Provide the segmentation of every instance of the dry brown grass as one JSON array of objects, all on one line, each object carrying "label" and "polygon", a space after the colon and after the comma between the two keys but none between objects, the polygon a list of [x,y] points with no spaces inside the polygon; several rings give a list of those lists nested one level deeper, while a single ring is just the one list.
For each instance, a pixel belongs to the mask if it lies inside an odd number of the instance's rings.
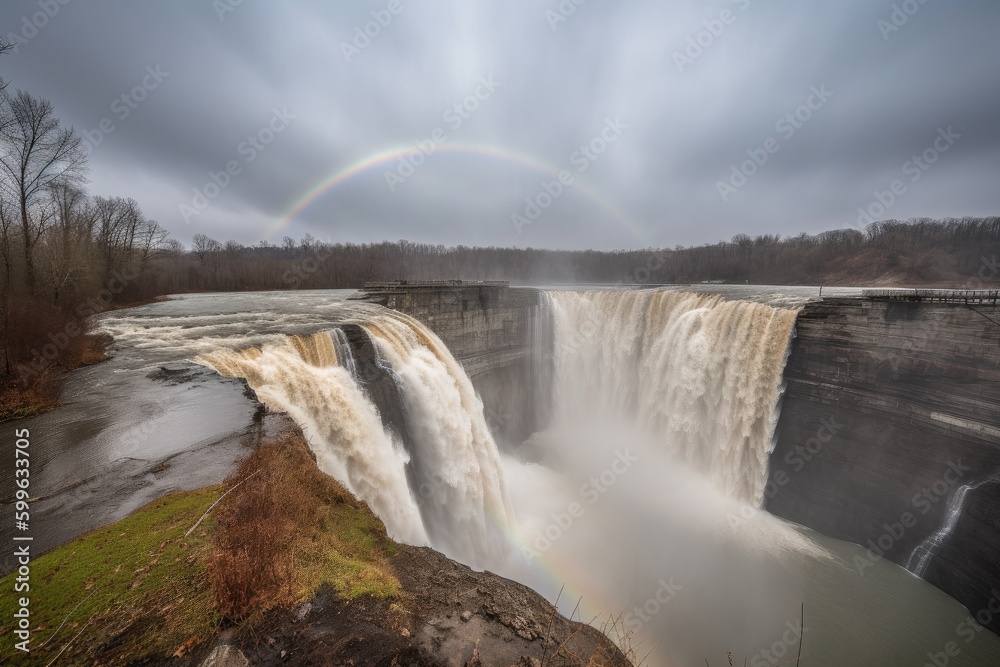
[{"label": "dry brown grass", "polygon": [[330,583],[345,599],[366,594],[393,597],[399,587],[387,564],[386,556],[393,549],[381,523],[368,508],[352,497],[341,485],[318,469],[303,439],[297,435],[290,435],[255,450],[225,483],[232,490],[217,509],[215,550],[208,566],[218,610],[229,622],[238,622],[272,608],[309,598],[323,583]]},{"label": "dry brown grass", "polygon": [[58,403],[58,380],[61,374],[58,370],[50,368],[36,376],[30,383],[24,384],[14,376],[5,378],[0,389],[0,422],[27,417],[53,409]]},{"label": "dry brown grass", "polygon": [[82,337],[79,351],[75,355],[75,363],[71,362],[68,368],[73,368],[87,366],[108,360],[110,357],[107,353],[107,348],[114,339],[106,333],[98,333],[96,334],[89,334]]}]

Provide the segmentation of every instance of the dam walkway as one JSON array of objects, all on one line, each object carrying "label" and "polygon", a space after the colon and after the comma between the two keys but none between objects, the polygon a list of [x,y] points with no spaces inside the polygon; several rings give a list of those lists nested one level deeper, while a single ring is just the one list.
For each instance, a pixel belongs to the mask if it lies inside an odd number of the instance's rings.
[{"label": "dam walkway", "polygon": [[1000,303],[1000,290],[957,290],[935,289],[864,289],[861,297],[876,300],[908,301],[915,302],[943,302],[969,304],[995,304]]}]

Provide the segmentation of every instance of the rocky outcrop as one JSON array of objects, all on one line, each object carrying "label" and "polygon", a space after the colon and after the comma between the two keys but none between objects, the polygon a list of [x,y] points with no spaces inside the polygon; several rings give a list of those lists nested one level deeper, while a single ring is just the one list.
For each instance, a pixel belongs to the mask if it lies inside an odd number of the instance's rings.
[{"label": "rocky outcrop", "polygon": [[596,628],[567,620],[547,601],[526,587],[488,572],[476,572],[430,549],[399,545],[397,554],[389,560],[404,591],[396,602],[367,597],[346,604],[327,586],[314,599],[294,609],[274,611],[245,638],[222,637],[205,658],[195,657],[190,664],[274,666],[283,665],[410,665],[428,667],[515,667],[519,666],[576,667],[629,667],[626,657]]},{"label": "rocky outcrop", "polygon": [[[787,387],[776,432],[777,444],[772,456],[766,509],[828,535],[869,547],[871,557],[883,556],[917,573],[967,606],[973,613],[984,608],[1000,584],[1000,306],[979,304],[895,302],[866,299],[832,299],[807,305],[800,314],[785,373]],[[992,629],[1000,632],[1000,619],[994,615]],[[863,561],[853,565],[863,572]]]}]

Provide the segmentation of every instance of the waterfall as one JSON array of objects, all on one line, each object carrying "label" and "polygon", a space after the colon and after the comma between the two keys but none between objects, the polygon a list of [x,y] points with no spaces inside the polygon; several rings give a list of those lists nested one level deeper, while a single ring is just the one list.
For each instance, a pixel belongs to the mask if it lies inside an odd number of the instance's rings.
[{"label": "waterfall", "polygon": [[[497,447],[485,421],[482,404],[462,367],[432,331],[413,318],[387,309],[360,309],[339,328],[308,336],[292,335],[254,349],[218,349],[197,358],[226,376],[245,378],[263,403],[273,410],[287,412],[302,428],[322,470],[335,477],[375,511],[395,538],[412,543],[429,543],[455,558],[482,567],[503,558],[514,521]],[[551,424],[585,424],[592,419],[623,417],[654,438],[663,452],[694,467],[731,498],[757,504],[762,500],[787,347],[796,312],[757,303],[724,300],[720,297],[665,291],[542,292],[530,324],[534,397],[540,416]]]},{"label": "waterfall", "polygon": [[384,315],[361,323],[375,342],[378,350],[395,374],[402,400],[410,442],[412,481],[420,509],[431,543],[460,560],[478,564],[493,562],[506,553],[506,536],[513,520],[497,447],[486,423],[482,404],[463,369],[436,335],[413,318],[387,310]]},{"label": "waterfall", "polygon": [[512,516],[503,481],[498,451],[483,417],[482,406],[460,364],[432,332],[417,321],[391,311],[368,314],[358,322],[375,346],[375,365],[388,372],[398,388],[407,427],[406,447],[393,430],[385,427],[376,406],[357,379],[359,369],[343,329],[306,336],[289,336],[278,342],[244,350],[218,349],[195,359],[227,376],[244,378],[270,410],[287,412],[301,427],[320,467],[373,509],[394,538],[413,544],[431,544],[453,557],[475,566],[487,566],[506,553],[506,536]]},{"label": "waterfall", "polygon": [[552,393],[552,384],[554,377],[554,365],[553,351],[554,339],[552,309],[552,298],[549,292],[538,291],[538,304],[531,309],[529,321],[529,341],[532,388],[536,424],[547,424],[551,417]]},{"label": "waterfall", "polygon": [[555,369],[552,424],[573,424],[599,416],[624,417],[657,440],[666,453],[695,467],[732,498],[761,505],[783,379],[783,369],[796,312],[759,303],[725,300],[718,296],[666,291],[552,292]]},{"label": "waterfall", "polygon": [[944,518],[938,529],[922,541],[911,553],[905,565],[905,569],[923,579],[928,567],[946,541],[952,534],[963,512],[968,495],[972,491],[987,483],[1000,481],[1000,475],[996,475],[980,481],[963,485],[948,499],[945,507]]},{"label": "waterfall", "polygon": [[342,366],[343,366],[350,372],[353,377],[357,377],[357,368],[355,358],[344,331],[338,327],[331,332],[336,356]]},{"label": "waterfall", "polygon": [[415,501],[407,485],[404,469],[406,458],[401,445],[385,432],[376,408],[363,393],[348,370],[337,364],[333,339],[329,333],[322,332],[308,337],[290,336],[284,341],[239,351],[224,349],[201,355],[197,360],[212,367],[224,376],[245,378],[262,402],[272,410],[286,412],[300,425],[316,457],[319,468],[339,481],[356,496],[368,504],[383,521],[390,534],[403,541],[420,544],[427,540]]},{"label": "waterfall", "polygon": [[333,338],[327,332],[308,336],[294,335],[288,337],[288,341],[302,360],[315,367],[328,367],[337,365],[338,359]]}]

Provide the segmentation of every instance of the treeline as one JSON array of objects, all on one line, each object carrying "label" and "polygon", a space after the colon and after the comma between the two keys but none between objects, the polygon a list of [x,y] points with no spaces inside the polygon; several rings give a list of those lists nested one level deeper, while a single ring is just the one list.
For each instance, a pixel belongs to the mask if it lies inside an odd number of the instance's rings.
[{"label": "treeline", "polygon": [[86,334],[88,316],[137,298],[147,270],[166,251],[182,252],[183,245],[168,240],[166,231],[156,222],[146,217],[135,200],[121,197],[89,196],[83,188],[87,171],[86,156],[80,136],[71,128],[62,127],[50,103],[23,91],[12,92],[0,88],[0,303],[0,387],[3,391],[0,414],[9,416],[29,412],[51,401],[52,375],[63,369],[101,358],[103,353]]},{"label": "treeline", "polygon": [[249,248],[232,241],[224,243],[196,234],[191,252],[173,252],[156,262],[144,277],[143,296],[175,292],[294,289],[357,288],[367,281],[457,279],[476,280],[510,280],[516,284],[543,284],[557,282],[643,283],[647,284],[721,281],[737,283],[830,285],[911,284],[978,287],[1000,284],[1000,217],[939,220],[879,221],[862,230],[848,229],[794,237],[737,235],[731,241],[689,248],[612,251],[573,251],[418,244],[406,241],[363,244],[333,244],[320,242],[308,235],[298,243],[287,236],[280,247],[263,242]]}]

